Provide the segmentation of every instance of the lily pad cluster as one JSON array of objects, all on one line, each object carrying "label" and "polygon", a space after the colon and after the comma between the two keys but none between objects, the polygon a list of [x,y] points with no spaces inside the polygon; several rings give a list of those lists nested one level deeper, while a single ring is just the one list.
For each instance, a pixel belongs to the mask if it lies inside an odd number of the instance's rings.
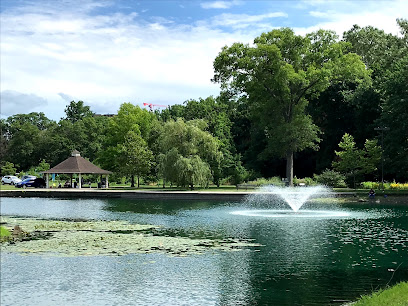
[{"label": "lily pad cluster", "polygon": [[232,251],[250,247],[257,247],[261,245],[248,240],[226,238],[228,239],[194,239],[186,237],[170,237],[166,235],[157,235],[159,226],[151,225],[132,224],[126,221],[44,220],[36,218],[25,218],[3,217],[2,222],[5,227],[13,228],[17,225],[27,233],[26,237],[35,237],[35,239],[24,239],[24,241],[14,241],[2,243],[1,252],[16,252],[26,254],[42,254],[62,256],[101,255],[122,255],[136,253],[163,253],[172,256],[185,256],[212,251]]}]

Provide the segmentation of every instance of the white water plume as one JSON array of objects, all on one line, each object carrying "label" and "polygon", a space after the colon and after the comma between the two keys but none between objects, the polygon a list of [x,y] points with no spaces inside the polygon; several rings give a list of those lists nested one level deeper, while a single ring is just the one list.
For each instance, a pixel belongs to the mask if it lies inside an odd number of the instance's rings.
[{"label": "white water plume", "polygon": [[294,212],[298,212],[301,207],[310,199],[317,196],[330,196],[330,191],[326,187],[322,186],[300,187],[280,187],[269,185],[260,188],[255,194],[252,195],[247,199],[251,202],[259,203],[258,202],[270,204],[271,202],[276,205],[279,201],[276,197],[278,197],[284,201]]}]

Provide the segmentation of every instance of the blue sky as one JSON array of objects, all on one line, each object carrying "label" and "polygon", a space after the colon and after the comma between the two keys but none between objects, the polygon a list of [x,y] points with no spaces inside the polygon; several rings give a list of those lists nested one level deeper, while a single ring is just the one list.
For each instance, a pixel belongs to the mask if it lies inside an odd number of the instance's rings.
[{"label": "blue sky", "polygon": [[336,31],[340,36],[354,24],[377,27],[388,33],[399,34],[395,18],[408,18],[408,1],[403,0],[373,1],[326,1],[320,0],[300,1],[242,1],[238,0],[224,1],[152,1],[36,0],[2,0],[0,12],[1,32],[0,49],[1,71],[1,110],[2,118],[18,113],[43,112],[50,118],[57,120],[64,116],[64,108],[72,100],[83,100],[95,113],[115,113],[123,101],[141,105],[145,102],[164,105],[180,104],[187,100],[219,94],[219,85],[210,82],[213,75],[212,62],[223,46],[238,42],[251,43],[256,36],[275,28],[290,27],[302,35],[322,28]]}]

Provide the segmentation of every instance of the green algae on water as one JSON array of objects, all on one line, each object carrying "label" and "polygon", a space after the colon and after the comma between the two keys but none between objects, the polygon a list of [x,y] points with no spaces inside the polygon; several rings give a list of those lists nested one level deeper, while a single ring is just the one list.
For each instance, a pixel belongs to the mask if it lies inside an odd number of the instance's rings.
[{"label": "green algae on water", "polygon": [[133,224],[126,221],[83,221],[61,220],[44,220],[36,218],[25,218],[3,217],[2,221],[6,227],[13,227],[18,224],[25,231],[35,235],[41,234],[48,235],[45,239],[30,240],[13,243],[3,243],[1,252],[15,252],[25,254],[43,254],[60,256],[107,255],[122,255],[138,253],[163,253],[172,256],[187,256],[212,251],[234,251],[249,247],[256,247],[261,246],[248,240],[232,239],[194,239],[186,237],[171,237],[167,235],[158,235],[155,231],[161,227],[154,225]]}]

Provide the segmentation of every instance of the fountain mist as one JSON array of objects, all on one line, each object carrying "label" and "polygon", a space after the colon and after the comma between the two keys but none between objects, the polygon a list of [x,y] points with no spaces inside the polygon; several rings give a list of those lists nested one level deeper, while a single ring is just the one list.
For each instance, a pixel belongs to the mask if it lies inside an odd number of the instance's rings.
[{"label": "fountain mist", "polygon": [[259,203],[257,202],[266,203],[270,206],[270,204],[276,205],[278,201],[277,197],[278,197],[291,207],[292,211],[298,212],[301,207],[310,199],[316,196],[329,196],[330,192],[327,188],[323,186],[301,187],[280,187],[269,185],[271,186],[265,186],[260,188],[257,193],[252,195],[247,199],[251,203]]}]

